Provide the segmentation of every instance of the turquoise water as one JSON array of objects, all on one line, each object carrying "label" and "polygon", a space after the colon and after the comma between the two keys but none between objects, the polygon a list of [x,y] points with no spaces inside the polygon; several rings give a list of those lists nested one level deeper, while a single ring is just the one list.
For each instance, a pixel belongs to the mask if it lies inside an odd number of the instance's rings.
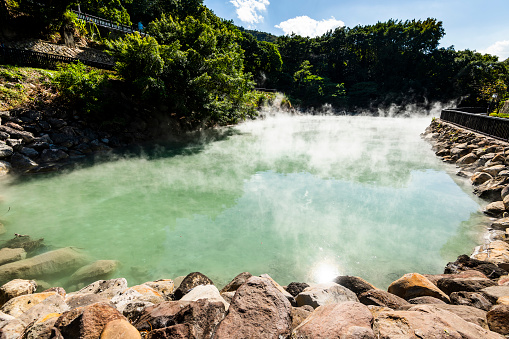
[{"label": "turquoise water", "polygon": [[[1,217],[8,231],[0,240],[7,240],[15,233],[28,234],[35,238],[43,237],[47,245],[54,247],[74,246],[85,250],[92,259],[117,259],[122,265],[115,275],[126,277],[130,285],[161,278],[173,278],[195,271],[204,273],[221,286],[240,272],[267,273],[283,285],[293,281],[321,282],[340,274],[361,276],[382,289],[406,272],[442,273],[444,265],[460,254],[469,253],[478,241],[481,203],[470,193],[471,187],[453,174],[454,166],[442,164],[419,135],[430,122],[430,118],[392,118],[311,116],[291,117],[282,115],[221,130],[215,137],[205,137],[177,148],[174,144],[151,146],[141,153],[126,155],[62,174],[19,181],[0,180],[1,210],[10,212]],[[48,277],[49,283],[65,285],[65,280],[53,281]]]}]

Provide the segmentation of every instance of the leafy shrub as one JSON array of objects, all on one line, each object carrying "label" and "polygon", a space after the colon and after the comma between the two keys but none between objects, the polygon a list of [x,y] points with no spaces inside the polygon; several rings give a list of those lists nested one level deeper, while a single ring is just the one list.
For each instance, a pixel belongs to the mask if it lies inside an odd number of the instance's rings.
[{"label": "leafy shrub", "polygon": [[67,64],[58,66],[58,74],[54,77],[53,82],[57,88],[62,99],[73,106],[81,107],[88,113],[101,108],[104,103],[104,90],[107,84],[107,76],[102,72],[86,66],[79,62],[77,63]]}]

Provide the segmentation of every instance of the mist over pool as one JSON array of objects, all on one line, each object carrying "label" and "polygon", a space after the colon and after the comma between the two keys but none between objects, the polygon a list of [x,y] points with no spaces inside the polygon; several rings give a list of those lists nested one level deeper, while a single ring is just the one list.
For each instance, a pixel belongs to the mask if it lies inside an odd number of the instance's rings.
[{"label": "mist over pool", "polygon": [[[28,234],[33,238],[43,238],[50,248],[70,246],[81,248],[93,259],[116,259],[122,263],[115,277],[125,277],[130,285],[163,278],[173,278],[196,271],[206,274],[220,287],[240,272],[247,271],[255,275],[267,273],[282,285],[292,281],[323,282],[340,275],[357,275],[382,288],[407,272],[442,273],[444,265],[461,254],[469,253],[478,242],[484,218],[480,212],[482,202],[470,193],[471,186],[454,175],[454,166],[443,164],[420,137],[432,118],[378,118],[358,116],[292,116],[279,115],[220,130],[215,134],[178,147],[173,144],[152,146],[140,155],[120,156],[115,159],[56,175],[39,176],[23,180],[0,180],[0,212],[8,233],[0,236],[1,242],[11,238],[14,233]],[[65,285],[65,280],[53,281],[49,276],[47,281],[54,285]]]}]

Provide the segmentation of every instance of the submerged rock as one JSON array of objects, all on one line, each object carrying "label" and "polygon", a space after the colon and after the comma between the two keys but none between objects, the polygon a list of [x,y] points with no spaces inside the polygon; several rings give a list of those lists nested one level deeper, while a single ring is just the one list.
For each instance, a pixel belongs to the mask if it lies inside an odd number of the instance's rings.
[{"label": "submerged rock", "polygon": [[0,266],[0,282],[5,282],[17,278],[34,278],[57,274],[72,270],[85,264],[87,260],[86,256],[74,248],[68,247],[41,254],[31,258],[18,261]]},{"label": "submerged rock", "polygon": [[0,265],[6,264],[12,262],[22,260],[26,258],[26,251],[22,248],[3,248],[1,249],[0,250]]},{"label": "submerged rock", "polygon": [[79,282],[88,281],[86,282],[94,281],[98,279],[105,279],[117,269],[119,262],[115,260],[99,260],[93,263],[82,267],[72,274],[69,280],[69,283],[72,284]]}]

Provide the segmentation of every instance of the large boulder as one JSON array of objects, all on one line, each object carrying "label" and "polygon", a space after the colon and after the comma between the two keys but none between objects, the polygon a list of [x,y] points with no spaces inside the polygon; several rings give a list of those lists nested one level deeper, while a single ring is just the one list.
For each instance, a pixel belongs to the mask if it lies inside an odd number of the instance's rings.
[{"label": "large boulder", "polygon": [[107,323],[104,328],[101,334],[100,339],[141,339],[141,336],[134,326],[131,325],[127,320],[121,319],[116,319],[118,320],[113,320]]},{"label": "large boulder", "polygon": [[506,209],[505,205],[503,201],[496,201],[486,205],[486,206],[483,212],[488,215],[494,217],[501,217],[506,210]]},{"label": "large boulder", "polygon": [[450,301],[448,296],[432,283],[428,279],[422,275],[417,273],[410,273],[405,275],[391,284],[388,289],[388,292],[396,295],[406,300],[412,299],[416,297],[425,296],[429,296],[437,298],[445,302],[449,303]]},{"label": "large boulder", "polygon": [[326,339],[331,338],[376,338],[371,328],[371,323],[373,320],[373,316],[367,307],[357,302],[349,301],[339,304],[331,304],[318,307],[316,310],[293,331],[292,337],[299,338],[319,339],[322,338]]},{"label": "large boulder", "polygon": [[495,264],[505,263],[509,262],[509,245],[507,242],[499,240],[495,240],[486,245],[483,246],[483,251],[471,256],[475,259],[484,261]]},{"label": "large boulder", "polygon": [[491,302],[494,304],[496,303],[498,299],[502,297],[509,296],[509,286],[493,286],[482,289],[481,291],[489,300]]},{"label": "large boulder", "polygon": [[358,296],[366,292],[372,290],[377,288],[365,280],[359,277],[351,276],[338,276],[332,281],[338,284],[345,287],[353,292]]},{"label": "large boulder", "polygon": [[353,301],[357,302],[359,301],[355,293],[345,287],[332,282],[331,283],[315,284],[307,288],[296,297],[297,306],[309,305],[315,308],[323,305],[346,302],[347,301]]},{"label": "large boulder", "polygon": [[58,294],[54,294],[46,298],[34,306],[31,307],[17,318],[21,320],[28,324],[29,324],[36,320],[47,316],[51,314],[60,313],[70,310],[70,307],[65,303],[64,299],[65,298]]},{"label": "large boulder", "polygon": [[469,292],[474,292],[479,291],[483,288],[496,285],[496,283],[490,279],[480,278],[441,278],[437,283],[437,287],[441,289],[445,294],[449,295],[454,292],[458,292],[462,291]]},{"label": "large boulder", "polygon": [[461,291],[463,292],[454,292],[450,294],[451,303],[455,305],[461,305],[474,307],[485,311],[489,311],[493,305],[483,292],[467,292]]},{"label": "large boulder", "polygon": [[233,300],[230,306],[228,314],[218,327],[215,336],[216,339],[229,338],[268,338],[289,337],[292,323],[290,315],[291,309],[291,305],[287,298],[274,286],[271,280],[264,278],[252,276],[237,291]]},{"label": "large boulder", "polygon": [[5,284],[0,287],[0,307],[4,304],[9,300],[16,297],[23,295],[31,294],[35,292],[37,288],[37,284],[34,280],[15,279]]},{"label": "large boulder", "polygon": [[207,277],[203,274],[199,272],[194,272],[187,275],[176,290],[175,289],[174,296],[175,300],[179,300],[187,293],[195,287],[201,285],[213,285],[213,282]]},{"label": "large boulder", "polygon": [[487,319],[490,330],[499,333],[503,335],[509,335],[509,305],[495,305],[487,314]]},{"label": "large boulder", "polygon": [[221,289],[220,293],[231,292],[235,291],[243,284],[252,276],[249,272],[245,272],[238,274],[233,280]]},{"label": "large boulder", "polygon": [[52,313],[38,319],[36,321],[29,324],[24,331],[23,335],[23,339],[50,339],[52,335],[52,329],[55,323],[58,319],[61,314],[57,313]]},{"label": "large boulder", "polygon": [[13,169],[14,170],[18,172],[27,172],[37,167],[39,165],[34,161],[32,160],[28,157],[19,153],[14,153],[11,157],[11,165]]},{"label": "large boulder", "polygon": [[60,335],[64,338],[95,339],[99,338],[106,324],[112,321],[119,319],[125,320],[125,317],[114,308],[104,303],[96,303],[91,305],[74,309],[63,313],[57,320],[54,325],[54,329],[57,334],[56,339]]},{"label": "large boulder", "polygon": [[391,293],[381,290],[376,289],[372,289],[359,295],[359,300],[362,304],[366,305],[370,305],[387,307],[393,309],[397,309],[401,307],[409,304],[409,302],[404,299],[397,296]]},{"label": "large boulder", "polygon": [[72,274],[69,280],[69,284],[75,284],[79,282],[85,282],[89,283],[101,279],[106,279],[118,268],[119,262],[115,260],[99,260],[87,265],[82,267]]},{"label": "large boulder", "polygon": [[464,166],[471,164],[477,161],[478,159],[478,158],[474,153],[470,153],[462,157],[456,161],[456,165],[461,167]]},{"label": "large boulder", "polygon": [[215,329],[219,323],[224,318],[225,312],[223,304],[219,302],[213,302],[203,299],[196,301],[167,301],[145,308],[139,318],[133,325],[140,331],[149,331],[161,329],[162,330],[155,333],[165,332],[163,329],[180,324],[186,324],[192,327],[192,331],[197,338],[210,338]]},{"label": "large boulder", "polygon": [[[461,305],[437,304],[432,305],[439,309],[448,311],[455,314],[465,320],[469,322],[477,325],[485,329],[489,329],[487,324],[486,317],[487,312],[473,307]],[[409,308],[406,310],[413,311],[419,311],[422,305],[417,305]]]},{"label": "large boulder", "polygon": [[86,294],[88,293],[93,294],[97,294],[103,296],[107,298],[111,298],[117,294],[127,289],[127,282],[125,278],[116,278],[118,279],[103,280],[97,281],[83,288],[76,293],[79,294]]},{"label": "large boulder", "polygon": [[491,279],[495,279],[508,274],[508,272],[498,267],[496,264],[489,262],[468,257],[467,255],[460,255],[455,262],[449,262],[446,266],[444,272],[446,274],[459,274],[463,272],[471,270],[475,270],[480,272],[484,274],[484,276]]},{"label": "large boulder", "polygon": [[0,311],[4,313],[12,316],[17,318],[21,316],[23,313],[27,312],[30,308],[34,307],[48,298],[52,296],[59,295],[55,292],[44,292],[42,293],[37,293],[33,294],[21,295],[17,297],[11,299],[3,305],[0,309]]},{"label": "large boulder", "polygon": [[489,174],[485,172],[476,172],[470,179],[472,184],[476,186],[480,185],[494,178]]},{"label": "large boulder", "polygon": [[32,133],[12,128],[4,125],[0,125],[0,131],[9,134],[11,139],[22,139],[24,143],[29,143],[33,142],[35,138],[34,137]]},{"label": "large boulder", "polygon": [[490,174],[492,177],[496,177],[500,171],[504,170],[507,168],[503,165],[496,165],[488,167],[484,169],[483,168],[483,172]]},{"label": "large boulder", "polygon": [[110,303],[114,304],[118,311],[123,312],[127,305],[134,303],[145,302],[149,302],[153,304],[157,304],[165,301],[165,298],[158,292],[152,288],[146,285],[142,284],[128,288],[118,293],[110,299]]},{"label": "large boulder", "polygon": [[7,145],[3,142],[0,142],[0,159],[3,159],[9,157],[13,154],[13,148]]},{"label": "large boulder", "polygon": [[504,339],[501,335],[487,330],[475,324],[468,322],[457,315],[451,312],[438,308],[434,305],[420,305],[415,307],[412,311],[383,311],[376,314],[373,324],[373,329],[376,338],[434,338],[445,339],[449,338],[476,339]]},{"label": "large boulder", "polygon": [[0,266],[0,282],[5,282],[17,278],[36,278],[64,272],[75,269],[78,267],[83,266],[87,261],[86,256],[79,251],[71,247],[67,247],[41,254],[34,257],[18,261]]}]

